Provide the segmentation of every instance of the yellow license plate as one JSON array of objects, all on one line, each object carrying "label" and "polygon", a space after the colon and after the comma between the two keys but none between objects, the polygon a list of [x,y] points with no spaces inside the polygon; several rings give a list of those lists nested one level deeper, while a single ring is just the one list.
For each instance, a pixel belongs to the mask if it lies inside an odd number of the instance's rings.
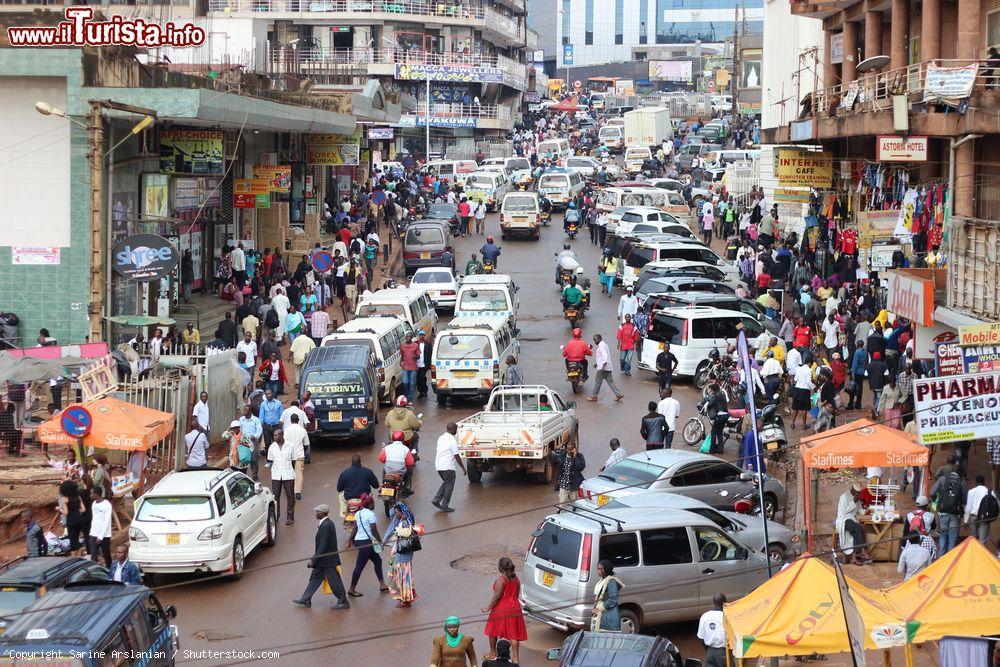
[{"label": "yellow license plate", "polygon": [[337,422],[342,421],[342,411],[330,411],[328,414],[328,420],[330,421]]},{"label": "yellow license plate", "polygon": [[430,252],[421,252],[420,255],[421,259],[430,259],[431,255]]},{"label": "yellow license plate", "polygon": [[555,574],[550,572],[543,572],[542,579],[542,584],[547,587],[551,588],[555,588]]},{"label": "yellow license plate", "polygon": [[180,541],[180,537],[178,533],[171,533],[166,535],[166,545],[179,545]]},{"label": "yellow license plate", "polygon": [[660,342],[659,344],[658,342],[658,347],[660,350],[664,350],[665,344],[664,342]]},{"label": "yellow license plate", "polygon": [[778,442],[769,442],[765,445],[768,451],[778,450]]},{"label": "yellow license plate", "polygon": [[597,500],[597,506],[602,507],[607,504],[611,501],[611,497],[604,495],[598,495]]},{"label": "yellow license plate", "polygon": [[493,451],[496,456],[518,456],[518,451],[514,448],[498,448]]},{"label": "yellow license plate", "polygon": [[461,371],[453,371],[453,375],[458,378],[469,378],[474,377],[476,371],[466,370]]},{"label": "yellow license plate", "polygon": [[383,488],[379,493],[383,496],[394,496],[395,494],[395,490],[390,488]]},{"label": "yellow license plate", "polygon": [[573,310],[566,310],[565,313],[566,317],[576,317],[577,315],[577,311]]},{"label": "yellow license plate", "polygon": [[527,222],[530,220],[526,217],[514,217],[513,220],[515,222]]}]

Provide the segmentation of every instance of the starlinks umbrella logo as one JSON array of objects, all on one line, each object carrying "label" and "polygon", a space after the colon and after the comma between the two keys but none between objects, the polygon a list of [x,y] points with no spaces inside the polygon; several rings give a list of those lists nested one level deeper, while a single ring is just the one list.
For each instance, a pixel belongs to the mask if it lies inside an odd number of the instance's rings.
[{"label": "starlinks umbrella logo", "polygon": [[41,27],[7,27],[8,37],[12,47],[47,47],[125,45],[144,47],[186,47],[202,45],[207,37],[204,29],[191,23],[178,24],[171,21],[164,24],[151,23],[140,18],[128,18],[116,15],[104,21],[93,21],[94,9],[83,6],[69,6],[64,11],[65,20],[55,26]]}]

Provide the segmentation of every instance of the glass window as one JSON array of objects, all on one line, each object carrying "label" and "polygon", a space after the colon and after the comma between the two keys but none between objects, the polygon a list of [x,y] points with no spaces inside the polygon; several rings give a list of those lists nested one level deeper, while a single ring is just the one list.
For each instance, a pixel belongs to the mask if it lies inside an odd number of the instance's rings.
[{"label": "glass window", "polygon": [[212,508],[209,496],[155,496],[146,498],[141,504],[135,519],[139,521],[155,522],[164,521],[172,522],[177,521],[201,521],[213,518]]},{"label": "glass window", "polygon": [[623,44],[624,9],[624,0],[615,0],[615,44],[619,45]]},{"label": "glass window", "polygon": [[562,7],[561,11],[562,21],[562,44],[565,45],[570,44],[571,41],[570,36],[571,0],[562,0]]},{"label": "glass window", "polygon": [[72,583],[90,581],[106,581],[108,578],[108,571],[100,565],[95,563],[87,565],[73,573],[68,578],[68,582]]},{"label": "glass window", "polygon": [[531,554],[541,559],[565,568],[576,569],[579,562],[582,537],[581,533],[564,528],[548,520],[541,528],[541,534],[532,542]]},{"label": "glass window", "polygon": [[744,319],[743,322],[747,337],[750,338],[756,337],[762,334],[764,330],[763,326],[755,319]]},{"label": "glass window", "polygon": [[706,479],[705,472],[706,463],[694,463],[682,468],[671,477],[671,485],[675,487],[688,487],[701,485],[705,484]]},{"label": "glass window", "polygon": [[426,271],[416,273],[410,281],[415,284],[432,283],[450,283],[453,279],[450,273],[445,270],[440,271]]},{"label": "glass window", "polygon": [[512,196],[508,195],[503,201],[502,207],[505,212],[536,212],[539,210],[538,199],[533,196]]},{"label": "glass window", "polygon": [[220,517],[224,515],[227,509],[225,491],[222,487],[219,487],[214,494],[214,497],[217,513]]},{"label": "glass window", "polygon": [[249,478],[240,476],[232,478],[227,482],[227,486],[232,504],[234,508],[238,507],[247,501],[253,494],[253,485]]},{"label": "glass window", "polygon": [[702,562],[737,560],[746,559],[746,550],[740,547],[727,536],[714,528],[700,527],[694,529],[698,551]]},{"label": "glass window", "polygon": [[509,309],[507,302],[506,292],[498,289],[477,289],[464,291],[460,297],[459,310],[498,311],[504,311]]},{"label": "glass window", "polygon": [[715,338],[713,323],[711,318],[692,319],[691,324],[692,337],[696,339],[711,339]]},{"label": "glass window", "polygon": [[380,339],[379,342],[382,353],[383,359],[387,360],[391,358],[393,354],[398,353],[398,345],[394,347],[393,342],[394,337],[390,333]]},{"label": "glass window", "polygon": [[641,268],[650,262],[654,260],[656,254],[654,249],[646,247],[637,247],[633,246],[626,259],[626,263],[629,267],[636,268]]},{"label": "glass window", "polygon": [[723,484],[738,481],[741,473],[739,469],[727,463],[722,463],[716,464],[714,463],[709,465],[704,471],[706,484]]},{"label": "glass window", "polygon": [[648,0],[640,0],[639,7],[639,16],[640,20],[639,27],[639,44],[647,44],[648,40],[647,23],[646,23],[648,16]]},{"label": "glass window", "polygon": [[639,565],[639,550],[637,537],[633,531],[628,533],[610,534],[602,535],[600,539],[599,554],[599,560],[608,559],[615,568]]},{"label": "glass window", "polygon": [[641,531],[643,561],[644,565],[665,565],[691,563],[693,560],[689,538],[686,528],[680,527]]},{"label": "glass window", "polygon": [[412,246],[443,244],[445,241],[443,230],[435,226],[426,226],[428,227],[414,228],[407,230],[405,245]]},{"label": "glass window", "polygon": [[493,357],[492,355],[489,336],[478,334],[454,334],[446,336],[442,336],[439,340],[438,347],[435,354],[435,359],[444,360],[485,359]]},{"label": "glass window", "polygon": [[653,318],[650,329],[646,337],[655,342],[667,342],[671,344],[681,344],[683,321],[679,318],[661,315]]},{"label": "glass window", "polygon": [[627,486],[637,488],[647,488],[663,474],[665,468],[643,460],[626,458],[598,475],[598,477],[612,481],[621,486]]},{"label": "glass window", "polygon": [[127,657],[131,648],[127,644],[122,632],[118,630],[97,649],[101,656],[98,664],[102,667],[117,667],[128,664]]},{"label": "glass window", "polygon": [[152,637],[145,611],[142,607],[136,607],[134,608],[124,626],[126,638],[133,651],[138,652],[147,650],[152,645]]},{"label": "glass window", "polygon": [[[594,0],[586,0],[585,5],[585,45],[592,45],[594,37]],[[620,3],[623,0],[616,0]]]},{"label": "glass window", "polygon": [[736,338],[738,332],[736,324],[741,320],[734,318],[719,318],[714,320],[705,320],[706,322],[710,322],[714,321],[715,325],[715,337],[729,339]]}]

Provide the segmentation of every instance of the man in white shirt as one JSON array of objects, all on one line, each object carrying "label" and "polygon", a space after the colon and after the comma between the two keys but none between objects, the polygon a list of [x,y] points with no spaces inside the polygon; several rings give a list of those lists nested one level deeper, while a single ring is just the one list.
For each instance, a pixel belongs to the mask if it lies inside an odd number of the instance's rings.
[{"label": "man in white shirt", "polygon": [[285,525],[294,525],[295,496],[294,491],[295,470],[294,459],[296,452],[295,447],[285,441],[284,432],[280,427],[274,431],[273,440],[268,449],[267,458],[271,471],[271,485],[276,503],[276,512],[280,515],[281,494],[284,492],[287,504]]},{"label": "man in white shirt", "polygon": [[793,392],[792,415],[791,426],[794,429],[797,418],[801,413],[803,428],[812,428],[806,425],[811,406],[811,395],[814,388],[814,384],[812,378],[812,370],[809,365],[801,364],[796,370],[793,376]]},{"label": "man in white shirt", "polygon": [[980,507],[985,497],[995,495],[986,485],[985,475],[977,475],[975,479],[976,485],[968,491],[965,506],[964,523],[969,524],[970,534],[976,536],[980,543],[985,544],[989,536],[992,520],[979,519]]},{"label": "man in white shirt", "polygon": [[303,425],[307,423],[307,415],[301,408],[298,400],[293,400],[288,407],[283,410],[281,414],[280,421],[283,427],[286,431],[285,436],[288,440],[287,428],[292,422],[292,417],[293,415],[298,417],[298,423]]},{"label": "man in white shirt", "polygon": [[595,334],[593,338],[595,355],[595,366],[596,370],[594,391],[593,395],[586,397],[590,401],[597,401],[602,384],[606,382],[616,396],[615,401],[620,402],[624,397],[624,395],[615,384],[612,377],[612,369],[611,354],[608,345],[603,341],[603,337],[599,334]]},{"label": "man in white shirt", "polygon": [[609,442],[609,446],[611,449],[611,453],[608,457],[605,463],[599,470],[600,473],[623,460],[628,455],[626,450],[620,443],[619,438],[612,438]]},{"label": "man in white shirt", "polygon": [[91,491],[93,501],[91,507],[92,517],[89,538],[89,549],[91,558],[94,562],[98,562],[98,552],[103,555],[106,567],[110,567],[112,561],[110,547],[112,532],[112,505],[104,496],[104,487],[93,487]]},{"label": "man in white shirt", "polygon": [[245,330],[243,339],[236,345],[237,354],[242,352],[246,355],[245,368],[252,369],[256,369],[257,345],[250,330]]},{"label": "man in white shirt", "polygon": [[468,473],[460,457],[458,442],[456,438],[457,426],[456,422],[449,422],[446,427],[446,431],[438,438],[435,461],[435,468],[443,482],[430,502],[442,512],[452,512],[455,510],[450,506],[451,498],[455,484],[457,469],[461,469],[464,475]]},{"label": "man in white shirt", "polygon": [[802,364],[802,359],[801,354],[798,349],[794,347],[790,347],[787,352],[785,362],[785,368],[789,376],[790,377],[794,377],[795,373]]},{"label": "man in white shirt", "polygon": [[285,324],[290,306],[290,302],[283,289],[279,287],[271,301],[271,305],[278,315],[279,321],[279,325],[274,329],[277,340],[280,341],[285,337]]},{"label": "man in white shirt", "polygon": [[232,271],[234,282],[241,288],[246,282],[247,277],[246,272],[246,260],[242,242],[230,252],[230,264]]},{"label": "man in white shirt", "polygon": [[773,350],[769,350],[766,354],[766,358],[761,368],[760,373],[764,384],[766,401],[769,403],[773,401],[773,397],[776,393],[781,381],[783,370],[780,362],[775,358],[775,354]]},{"label": "man in white shirt", "polygon": [[841,329],[840,323],[836,321],[834,313],[831,313],[823,322],[821,327],[824,334],[824,345],[827,350],[828,356],[832,356],[833,352],[837,351],[840,347],[839,336]]},{"label": "man in white shirt", "polygon": [[210,431],[210,410],[207,402],[208,398],[207,392],[201,392],[199,400],[194,407],[192,413],[199,426],[207,433]]},{"label": "man in white shirt", "polygon": [[723,606],[727,600],[725,595],[721,593],[716,593],[713,598],[714,608],[704,613],[700,618],[697,632],[697,636],[702,642],[706,650],[704,667],[726,667],[726,637],[723,622]]},{"label": "man in white shirt", "polygon": [[910,534],[907,540],[907,543],[899,554],[897,572],[904,575],[903,581],[908,580],[928,565],[931,561],[931,554],[925,547],[920,544],[920,536],[916,534]]},{"label": "man in white shirt", "polygon": [[618,308],[618,321],[623,322],[626,315],[634,317],[639,307],[638,299],[635,295],[631,286],[626,289],[626,293],[620,297]]},{"label": "man in white shirt", "polygon": [[189,469],[200,469],[207,466],[207,451],[209,447],[209,443],[207,435],[205,431],[198,427],[197,423],[193,419],[190,431],[185,435],[186,453],[186,464]]},{"label": "man in white shirt", "polygon": [[294,488],[296,500],[301,500],[304,481],[304,465],[308,457],[310,442],[308,433],[304,427],[305,420],[300,418],[298,413],[289,414],[289,423],[283,427],[283,432],[286,443],[290,444],[295,450],[293,458],[295,473]]},{"label": "man in white shirt", "polygon": [[680,405],[678,400],[672,397],[672,389],[666,386],[660,393],[661,399],[657,406],[657,412],[663,416],[665,420],[667,429],[664,442],[664,448],[668,449],[672,448],[672,442],[676,426],[676,421],[679,416],[680,410]]}]

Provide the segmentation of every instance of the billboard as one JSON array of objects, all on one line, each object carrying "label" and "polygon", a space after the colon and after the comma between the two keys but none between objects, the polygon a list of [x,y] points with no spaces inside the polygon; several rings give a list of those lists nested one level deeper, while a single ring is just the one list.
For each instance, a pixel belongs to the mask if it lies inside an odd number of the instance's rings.
[{"label": "billboard", "polygon": [[395,69],[395,76],[396,80],[437,81],[446,81],[460,83],[504,83],[503,69],[496,67],[435,65],[423,64],[396,64]]},{"label": "billboard", "polygon": [[160,130],[160,172],[167,173],[207,174],[222,174],[224,169],[223,164],[223,131],[186,130]]},{"label": "billboard", "polygon": [[312,165],[347,166],[358,166],[360,162],[360,145],[355,143],[323,144],[309,143],[307,147],[307,164]]},{"label": "billboard", "polygon": [[654,60],[649,62],[649,72],[648,76],[651,81],[665,81],[690,83],[692,80],[692,65],[691,61],[666,61]]},{"label": "billboard", "polygon": [[914,403],[916,421],[921,444],[933,444],[1000,436],[1000,371],[994,371],[915,380],[914,385]]},{"label": "billboard", "polygon": [[831,154],[827,152],[810,151],[795,149],[779,149],[776,167],[776,177],[780,186],[793,186],[823,188],[828,188],[832,187],[833,163]]}]

